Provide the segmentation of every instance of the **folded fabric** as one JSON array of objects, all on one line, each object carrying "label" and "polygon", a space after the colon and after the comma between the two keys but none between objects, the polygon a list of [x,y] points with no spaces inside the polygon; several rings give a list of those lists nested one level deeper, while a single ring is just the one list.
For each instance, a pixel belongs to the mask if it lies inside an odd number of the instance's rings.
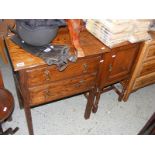
[{"label": "folded fabric", "polygon": [[63,71],[67,66],[68,65],[68,61],[75,62],[76,62],[77,58],[77,56],[75,55],[71,55],[69,52],[70,48],[66,45],[51,45],[51,44],[44,46],[39,47],[37,46],[32,46],[27,44],[20,39],[17,35],[13,35],[11,38],[12,41],[19,46],[28,52],[34,55],[39,57],[45,61],[48,65],[56,65],[59,71]]}]

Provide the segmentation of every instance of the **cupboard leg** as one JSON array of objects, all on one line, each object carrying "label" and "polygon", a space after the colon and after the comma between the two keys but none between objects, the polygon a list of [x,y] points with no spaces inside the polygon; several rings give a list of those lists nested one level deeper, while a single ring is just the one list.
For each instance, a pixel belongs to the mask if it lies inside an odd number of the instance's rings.
[{"label": "cupboard leg", "polygon": [[94,102],[95,94],[95,93],[94,89],[90,91],[88,96],[87,103],[84,116],[86,118],[84,119],[89,119]]},{"label": "cupboard leg", "polygon": [[111,86],[114,91],[115,91],[118,96],[118,101],[121,102],[122,101],[122,97],[124,93],[124,87],[123,87],[121,92],[117,89],[119,88],[117,88],[113,85]]},{"label": "cupboard leg", "polygon": [[122,93],[121,91],[118,98],[119,103],[120,102],[121,102],[123,97],[124,91],[125,91],[123,87]]},{"label": "cupboard leg", "polygon": [[31,110],[29,106],[25,107],[24,108],[25,114],[27,122],[28,130],[30,135],[33,135],[34,134],[33,129],[32,119],[31,114]]},{"label": "cupboard leg", "polygon": [[96,97],[95,104],[93,105],[92,112],[95,113],[97,112],[98,108],[98,106],[100,98],[101,93],[99,92],[97,92]]},{"label": "cupboard leg", "polygon": [[118,101],[121,102],[122,101],[122,97],[121,94],[118,98]]},{"label": "cupboard leg", "polygon": [[120,103],[123,99],[123,97],[125,93],[125,89],[124,87],[121,93],[118,98],[118,100]]},{"label": "cupboard leg", "polygon": [[128,93],[128,92],[125,88],[122,95],[122,100],[125,102],[128,100],[130,93]]},{"label": "cupboard leg", "polygon": [[128,100],[130,92],[129,94],[127,88],[129,84],[129,83],[128,79],[127,81],[124,82],[126,83],[122,83],[123,88],[122,92],[121,101],[123,100],[125,102]]}]

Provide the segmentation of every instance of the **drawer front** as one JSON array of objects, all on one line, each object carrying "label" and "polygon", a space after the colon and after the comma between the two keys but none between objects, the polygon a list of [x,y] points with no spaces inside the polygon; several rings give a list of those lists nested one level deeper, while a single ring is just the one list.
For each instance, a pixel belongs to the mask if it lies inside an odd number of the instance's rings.
[{"label": "drawer front", "polygon": [[154,59],[155,61],[155,45],[150,45],[148,48],[148,53],[145,61],[153,60]]},{"label": "drawer front", "polygon": [[32,88],[29,88],[30,98],[30,105],[33,106],[45,103],[46,102],[47,102],[58,99],[72,95],[84,92],[88,90],[92,89],[92,86],[93,88],[95,84],[96,74],[88,74],[90,75],[86,75],[75,78],[67,79],[69,80],[64,80],[56,82],[52,82],[49,84],[44,85]]},{"label": "drawer front", "polygon": [[142,70],[140,74],[140,76],[143,76],[154,72],[155,74],[155,60],[150,61],[146,62],[143,64]]},{"label": "drawer front", "polygon": [[79,76],[83,74],[89,74],[97,72],[100,58],[98,55],[98,57],[83,59],[79,60],[75,63],[70,63],[65,70],[61,72],[57,70],[58,69],[54,66],[42,67],[34,69],[28,70],[27,69],[28,81],[28,87],[35,86],[43,84],[47,84],[47,83],[59,80],[61,80],[73,77]]},{"label": "drawer front", "polygon": [[145,76],[144,76],[137,78],[133,87],[133,90],[135,90],[139,88],[141,88],[150,84],[151,84],[155,83],[155,71],[154,73],[148,74]]}]

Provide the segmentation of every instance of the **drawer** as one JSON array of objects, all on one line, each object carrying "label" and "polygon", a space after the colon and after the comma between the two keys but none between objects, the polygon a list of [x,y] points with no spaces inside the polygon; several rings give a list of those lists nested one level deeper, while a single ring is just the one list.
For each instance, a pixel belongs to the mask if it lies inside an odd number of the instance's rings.
[{"label": "drawer", "polygon": [[145,61],[153,60],[154,59],[155,61],[155,45],[150,45],[148,48],[148,53]]},{"label": "drawer", "polygon": [[139,88],[141,88],[150,84],[151,84],[155,83],[155,71],[154,73],[146,74],[148,75],[137,78],[133,87],[133,90],[135,90]]},{"label": "drawer", "polygon": [[142,76],[155,72],[155,60],[150,60],[152,61],[148,61],[143,64],[143,66],[142,70],[140,74],[140,76]]},{"label": "drawer", "polygon": [[38,86],[33,88],[29,88],[30,98],[30,104],[31,106],[35,106],[47,102],[58,99],[72,95],[84,92],[89,90],[92,89],[93,86],[94,88],[96,76],[95,74],[88,74],[90,75],[86,75],[74,78],[69,79],[56,82],[52,82],[49,84]]},{"label": "drawer", "polygon": [[57,70],[58,69],[54,66],[43,67],[31,69],[27,70],[28,80],[28,85],[29,87],[34,86],[40,85],[42,84],[46,84],[50,82],[61,80],[73,77],[79,76],[83,74],[88,74],[92,73],[97,72],[100,58],[99,56],[97,57],[93,57],[85,59],[78,60],[76,63],[69,63],[69,64],[65,70],[61,72]]}]

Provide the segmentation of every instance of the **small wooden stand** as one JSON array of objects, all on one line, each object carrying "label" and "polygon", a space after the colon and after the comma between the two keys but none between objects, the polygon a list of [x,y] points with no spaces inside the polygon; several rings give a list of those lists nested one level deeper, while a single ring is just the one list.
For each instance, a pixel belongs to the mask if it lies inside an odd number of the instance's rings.
[{"label": "small wooden stand", "polygon": [[2,123],[9,119],[11,119],[11,115],[13,111],[14,107],[14,100],[12,95],[8,90],[4,88],[4,85],[2,79],[1,72],[0,75],[0,135],[4,135],[11,134],[11,135],[17,132],[15,131],[18,131],[18,127],[17,127],[14,129],[10,128],[5,131],[3,131],[2,127]]}]

